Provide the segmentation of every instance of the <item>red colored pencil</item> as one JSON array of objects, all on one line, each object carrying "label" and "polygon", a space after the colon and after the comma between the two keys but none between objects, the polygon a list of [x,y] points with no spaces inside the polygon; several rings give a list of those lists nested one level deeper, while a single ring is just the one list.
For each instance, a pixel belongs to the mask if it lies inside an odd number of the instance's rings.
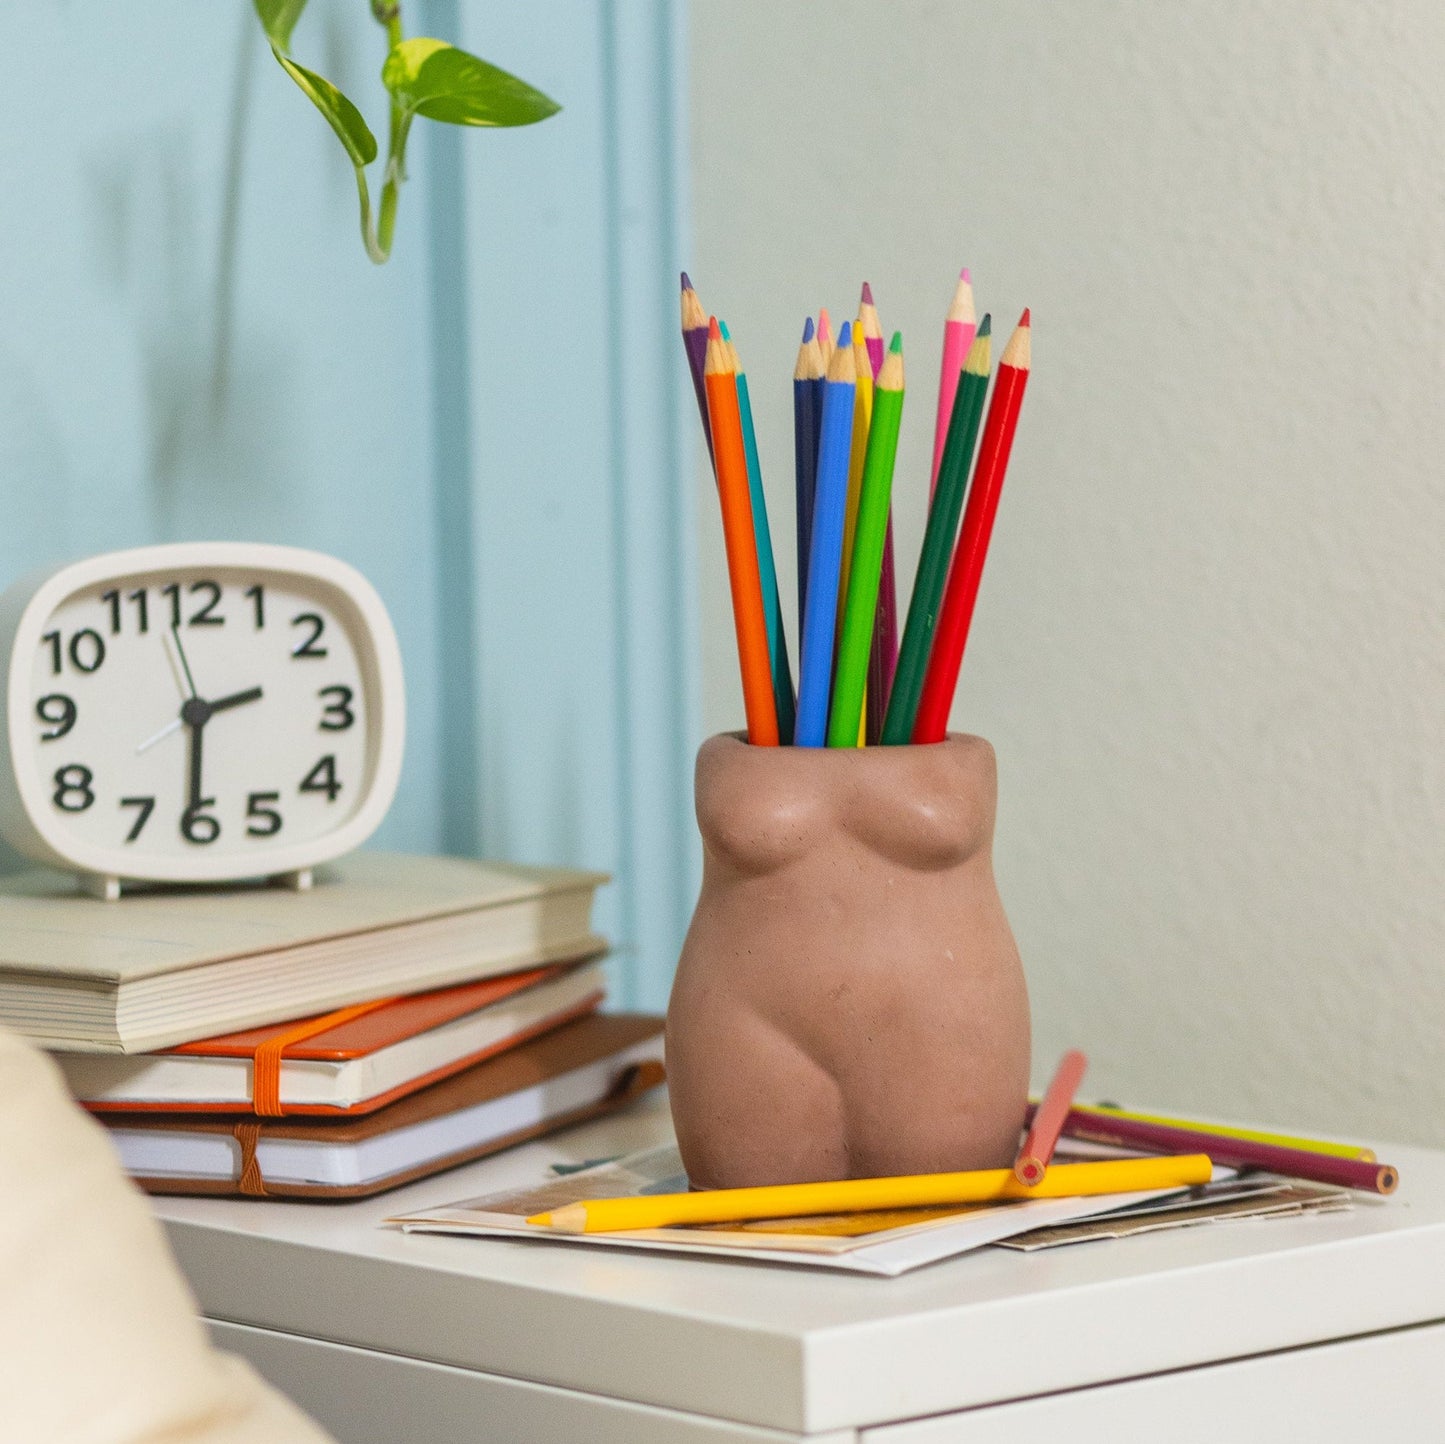
[{"label": "red colored pencil", "polygon": [[1001,357],[961,527],[916,714],[912,740],[914,744],[942,741],[947,733],[948,720],[1004,478],[1031,363],[1031,312],[1026,308]]},{"label": "red colored pencil", "polygon": [[870,283],[862,283],[858,323],[861,328],[872,373],[875,381],[881,369],[885,356],[886,346]]},{"label": "red colored pencil", "polygon": [[1033,1120],[1013,1165],[1013,1173],[1020,1183],[1032,1187],[1041,1181],[1051,1160],[1087,1066],[1086,1056],[1078,1050],[1069,1050],[1061,1059],[1046,1093],[1034,1113]]},{"label": "red colored pencil", "polygon": [[716,317],[709,322],[709,342],[705,359],[704,378],[708,406],[741,673],[748,738],[753,745],[779,745],[779,732],[750,496],[750,483],[739,407],[736,375],[728,346],[723,342]]}]

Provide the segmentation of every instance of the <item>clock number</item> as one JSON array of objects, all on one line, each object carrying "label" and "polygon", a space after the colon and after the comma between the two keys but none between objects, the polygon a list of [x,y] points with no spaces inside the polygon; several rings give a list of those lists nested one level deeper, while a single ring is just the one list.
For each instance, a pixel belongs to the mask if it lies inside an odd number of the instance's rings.
[{"label": "clock number", "polygon": [[215,798],[209,798],[187,807],[180,818],[180,831],[185,840],[196,845],[207,845],[217,840],[221,831],[221,825],[217,818],[202,809],[215,805]]},{"label": "clock number", "polygon": [[263,822],[270,824],[265,826],[249,824],[246,829],[248,835],[259,837],[272,836],[282,829],[282,819],[280,814],[274,807],[263,805],[279,802],[281,795],[277,792],[259,792],[249,794],[246,817],[258,823]]},{"label": "clock number", "polygon": [[[70,660],[75,669],[86,674],[95,672],[104,662],[106,652],[104,640],[94,629],[84,628],[73,635],[67,648]],[[62,643],[60,631],[43,634],[42,641],[50,645],[52,670],[57,676],[62,670]]]},{"label": "clock number", "polygon": [[137,796],[133,797],[124,797],[119,800],[120,807],[135,807],[139,809],[136,820],[125,838],[125,843],[131,843],[137,840],[154,808],[156,800],[154,796]]},{"label": "clock number", "polygon": [[246,589],[243,595],[252,599],[254,605],[255,621],[255,630],[262,630],[265,624],[264,609],[264,589],[262,585],[258,584]]},{"label": "clock number", "polygon": [[323,699],[333,696],[337,699],[327,703],[319,727],[324,730],[342,731],[350,729],[355,719],[351,706],[353,695],[352,689],[341,685],[334,685],[320,689],[317,696]]},{"label": "clock number", "polygon": [[93,776],[91,770],[80,764],[71,764],[58,769],[54,775],[56,788],[52,799],[57,807],[66,812],[84,812],[96,801],[91,785]]},{"label": "clock number", "polygon": [[51,730],[42,732],[41,737],[43,741],[55,740],[67,734],[75,724],[77,713],[76,703],[70,697],[57,693],[44,696],[38,699],[35,710],[41,721],[51,724]]},{"label": "clock number", "polygon": [[[212,614],[222,598],[222,590],[219,584],[210,580],[200,580],[190,584],[188,590],[193,596],[199,593],[209,594],[208,599],[188,619],[186,626],[216,626],[224,624],[224,617]],[[178,583],[171,583],[160,589],[163,595],[169,598],[171,607],[171,628],[176,630],[182,625],[180,593],[182,586]]]},{"label": "clock number", "polygon": [[[101,600],[110,606],[110,629],[112,635],[118,635],[122,630],[122,617],[121,594],[118,589],[112,589],[102,594]],[[136,604],[138,623],[138,632],[142,634],[148,632],[148,607],[146,590],[141,588],[127,594],[125,600]]]},{"label": "clock number", "polygon": [[209,600],[197,611],[192,614],[188,622],[188,626],[218,626],[224,624],[224,617],[212,615],[222,596],[222,588],[216,582],[209,580],[197,580],[188,588],[192,596],[199,592],[209,592]]},{"label": "clock number", "polygon": [[328,802],[334,802],[342,786],[335,776],[335,755],[328,754],[322,757],[302,781],[299,787],[300,792],[324,792],[327,796]]},{"label": "clock number", "polygon": [[304,625],[312,628],[311,634],[291,652],[292,658],[325,658],[328,654],[327,649],[315,646],[325,629],[325,623],[322,617],[314,613],[301,613],[292,619],[291,625],[295,627]]},{"label": "clock number", "polygon": [[87,674],[92,673],[99,669],[105,658],[105,644],[99,633],[89,627],[77,632],[71,639],[68,650],[70,660],[76,669]]}]

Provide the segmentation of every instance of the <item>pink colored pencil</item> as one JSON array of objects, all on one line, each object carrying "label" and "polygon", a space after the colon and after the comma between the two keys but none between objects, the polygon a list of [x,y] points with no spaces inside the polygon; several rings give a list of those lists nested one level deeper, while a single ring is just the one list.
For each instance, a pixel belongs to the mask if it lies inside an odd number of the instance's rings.
[{"label": "pink colored pencil", "polygon": [[825,377],[835,348],[835,340],[827,307],[822,307],[819,312],[816,334],[823,360]]},{"label": "pink colored pencil", "polygon": [[859,312],[859,318],[870,366],[875,380],[880,372],[885,354],[885,343],[870,283],[865,281],[862,285]]},{"label": "pink colored pencil", "polygon": [[1033,1120],[1012,1168],[1017,1181],[1029,1187],[1036,1186],[1043,1178],[1055,1150],[1087,1066],[1086,1056],[1078,1050],[1069,1050],[1061,1059],[1046,1093],[1034,1113]]},{"label": "pink colored pencil", "polygon": [[961,269],[958,283],[945,321],[930,489],[930,497],[936,483],[961,371],[975,335],[977,323],[969,268]]}]

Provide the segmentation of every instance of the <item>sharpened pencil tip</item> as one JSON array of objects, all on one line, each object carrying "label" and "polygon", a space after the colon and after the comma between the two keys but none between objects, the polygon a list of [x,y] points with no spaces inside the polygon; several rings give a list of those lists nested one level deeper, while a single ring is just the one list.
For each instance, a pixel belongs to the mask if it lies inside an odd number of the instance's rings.
[{"label": "sharpened pencil tip", "polygon": [[721,339],[728,343],[731,339],[729,329],[725,321],[719,320],[718,325]]},{"label": "sharpened pencil tip", "polygon": [[846,350],[851,347],[852,341],[852,322],[844,322],[838,335],[837,342],[838,348]]},{"label": "sharpened pencil tip", "polygon": [[1030,308],[1026,308],[1023,313],[1018,324],[1021,327],[1031,327],[1031,312]]},{"label": "sharpened pencil tip", "polygon": [[861,291],[861,305],[874,305],[874,299],[872,289],[870,283],[863,281]]},{"label": "sharpened pencil tip", "polygon": [[807,317],[804,324],[802,336],[802,344],[806,344],[813,339],[815,332],[814,323],[812,317]]},{"label": "sharpened pencil tip", "polygon": [[689,290],[693,289],[690,279],[686,271],[681,271],[681,290]]},{"label": "sharpened pencil tip", "polygon": [[969,267],[964,267],[960,270],[959,279],[964,282],[971,284],[971,273]]},{"label": "sharpened pencil tip", "polygon": [[902,347],[902,338],[901,331],[895,331],[890,342],[889,348],[890,353],[901,353]]},{"label": "sharpened pencil tip", "polygon": [[986,337],[991,335],[991,314],[986,312],[978,326],[975,336],[982,337]]},{"label": "sharpened pencil tip", "polygon": [[721,333],[718,318],[714,316],[709,319],[709,340],[715,339],[721,340]]}]

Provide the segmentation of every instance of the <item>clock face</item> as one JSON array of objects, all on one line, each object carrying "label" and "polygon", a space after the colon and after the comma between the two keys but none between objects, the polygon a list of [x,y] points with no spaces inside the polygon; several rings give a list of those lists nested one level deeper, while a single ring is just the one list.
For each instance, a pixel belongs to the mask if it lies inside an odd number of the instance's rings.
[{"label": "clock face", "polygon": [[24,716],[9,719],[14,769],[29,769],[26,807],[45,812],[43,831],[51,848],[68,856],[107,857],[116,871],[138,876],[256,876],[354,819],[375,780],[381,710],[372,633],[343,588],[305,573],[259,567],[183,566],[106,577],[70,592],[44,613],[29,657],[17,653],[11,665],[29,680]]}]

